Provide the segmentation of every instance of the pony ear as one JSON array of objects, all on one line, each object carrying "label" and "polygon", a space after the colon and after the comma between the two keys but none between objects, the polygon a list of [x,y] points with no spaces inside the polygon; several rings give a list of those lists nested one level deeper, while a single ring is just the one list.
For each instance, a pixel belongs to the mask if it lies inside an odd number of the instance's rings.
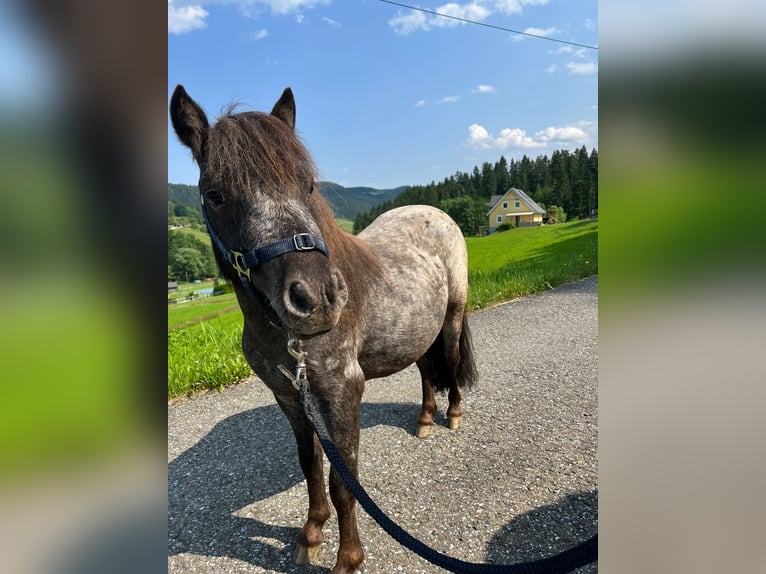
[{"label": "pony ear", "polygon": [[291,129],[295,129],[295,123],[296,111],[294,97],[291,88],[286,87],[280,98],[274,106],[272,110],[271,114],[285,122]]},{"label": "pony ear", "polygon": [[191,149],[195,161],[199,164],[207,137],[207,132],[209,125],[206,115],[199,105],[188,95],[183,86],[179,84],[175,89],[171,98],[170,107],[170,115],[174,129],[182,143]]}]

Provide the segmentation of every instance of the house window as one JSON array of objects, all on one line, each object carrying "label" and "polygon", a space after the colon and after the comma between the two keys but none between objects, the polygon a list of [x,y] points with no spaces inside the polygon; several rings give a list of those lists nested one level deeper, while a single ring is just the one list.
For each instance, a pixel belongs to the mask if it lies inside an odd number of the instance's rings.
[{"label": "house window", "polygon": [[503,209],[507,209],[508,207],[508,202],[503,202],[503,206],[502,204]]},{"label": "house window", "polygon": [[519,208],[520,207],[520,203],[519,201],[515,201],[515,205],[514,206],[515,208]]},{"label": "house window", "polygon": [[502,223],[502,215],[498,215],[497,217],[496,215],[496,222],[498,223]]}]

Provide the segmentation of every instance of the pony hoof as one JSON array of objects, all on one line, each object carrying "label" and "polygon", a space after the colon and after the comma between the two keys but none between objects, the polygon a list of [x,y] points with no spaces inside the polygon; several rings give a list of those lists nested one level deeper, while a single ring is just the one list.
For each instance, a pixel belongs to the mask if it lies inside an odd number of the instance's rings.
[{"label": "pony hoof", "polygon": [[297,543],[294,553],[293,559],[295,564],[300,565],[310,564],[318,562],[319,557],[321,553],[321,546],[307,547]]},{"label": "pony hoof", "polygon": [[433,434],[433,430],[434,424],[419,424],[417,428],[417,437],[421,439],[431,436]]},{"label": "pony hoof", "polygon": [[455,416],[453,417],[448,417],[448,424],[450,429],[452,430],[456,430],[460,428],[462,420],[462,416]]}]

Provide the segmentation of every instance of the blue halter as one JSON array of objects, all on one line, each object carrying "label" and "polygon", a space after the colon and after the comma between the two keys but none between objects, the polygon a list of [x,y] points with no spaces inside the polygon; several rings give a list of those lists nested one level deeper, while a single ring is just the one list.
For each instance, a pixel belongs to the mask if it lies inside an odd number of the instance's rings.
[{"label": "blue halter", "polygon": [[215,247],[224,260],[232,266],[237,273],[242,284],[249,296],[259,302],[253,289],[250,279],[250,273],[252,269],[279,256],[292,252],[300,252],[316,250],[329,257],[329,253],[325,242],[320,238],[307,233],[296,234],[291,237],[279,240],[262,247],[244,253],[236,250],[228,249],[221,239],[213,230],[208,218],[202,194],[200,194],[201,210],[206,227]]}]

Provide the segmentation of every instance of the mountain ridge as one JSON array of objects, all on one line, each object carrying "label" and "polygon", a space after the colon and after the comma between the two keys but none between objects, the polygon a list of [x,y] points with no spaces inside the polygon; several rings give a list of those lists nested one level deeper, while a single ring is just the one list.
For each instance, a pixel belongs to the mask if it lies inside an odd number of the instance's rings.
[{"label": "mountain ridge", "polygon": [[[346,187],[337,183],[326,181],[319,181],[319,191],[331,205],[336,218],[354,220],[357,214],[368,211],[376,205],[391,199],[406,190],[408,186],[386,189],[380,189],[363,186]],[[168,201],[178,205],[183,205],[199,211],[199,191],[196,185],[181,184],[168,182]]]}]

